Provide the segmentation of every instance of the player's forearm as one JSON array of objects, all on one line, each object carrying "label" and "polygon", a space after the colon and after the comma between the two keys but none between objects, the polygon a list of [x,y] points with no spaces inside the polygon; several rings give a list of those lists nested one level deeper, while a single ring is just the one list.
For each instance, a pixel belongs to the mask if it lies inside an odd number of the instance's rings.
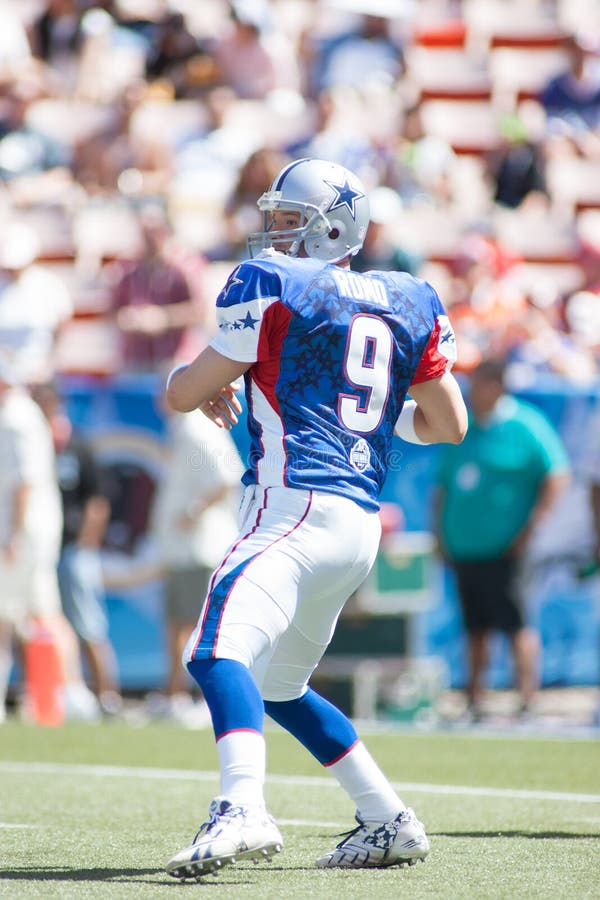
[{"label": "player's forearm", "polygon": [[30,496],[30,486],[22,482],[15,488],[12,499],[9,529],[4,544],[0,547],[0,551],[4,557],[6,561],[10,562],[14,560],[16,555],[16,549],[20,535],[24,527],[26,518],[26,514]]},{"label": "player's forearm", "polygon": [[170,374],[166,389],[167,402],[172,409],[179,412],[189,412],[216,397],[225,386],[234,382],[248,369],[250,364],[235,361],[223,356],[209,346],[203,350],[193,362]]},{"label": "player's forearm", "polygon": [[[428,444],[435,443],[461,443],[466,433],[468,420],[466,407],[458,383],[448,371],[441,378],[411,386],[411,394],[416,404],[413,412],[411,425],[418,443]],[[396,430],[400,437],[411,440],[401,428],[402,412]]]},{"label": "player's forearm", "polygon": [[508,552],[513,555],[517,555],[523,552],[527,546],[538,525],[551,511],[558,497],[569,484],[570,476],[568,472],[560,472],[546,477],[540,489],[537,500],[529,515],[526,523],[510,545]]},{"label": "player's forearm", "polygon": [[22,483],[16,487],[13,495],[13,499],[11,521],[11,532],[15,534],[21,531],[24,526],[29,502],[31,494],[30,484]]},{"label": "player's forearm", "polygon": [[78,542],[82,545],[90,547],[99,547],[102,542],[110,516],[110,504],[106,498],[98,495],[89,498],[84,508],[83,519],[78,536]]},{"label": "player's forearm", "polygon": [[553,508],[559,496],[566,488],[569,484],[570,480],[570,475],[566,470],[555,474],[549,475],[544,481],[539,493],[537,501],[531,512],[527,527],[529,532],[533,531],[540,521],[544,519]]}]

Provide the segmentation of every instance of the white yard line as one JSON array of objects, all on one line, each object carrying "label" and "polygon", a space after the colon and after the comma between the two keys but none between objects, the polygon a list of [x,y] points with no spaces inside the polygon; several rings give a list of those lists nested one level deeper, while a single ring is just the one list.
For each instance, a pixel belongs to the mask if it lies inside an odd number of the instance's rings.
[{"label": "white yard line", "polygon": [[277,817],[277,824],[281,826],[292,826],[328,828],[343,828],[348,829],[348,822],[344,823],[328,821],[307,820],[301,819],[288,819]]},{"label": "white yard line", "polygon": [[[0,761],[0,772],[33,775],[83,775],[87,777],[126,778],[137,778],[149,780],[172,780],[198,782],[218,782],[219,774],[215,771],[199,771],[175,769],[98,765]],[[509,789],[438,784],[393,782],[394,789],[403,792],[491,797],[521,800],[543,800],[582,803],[600,803],[600,794],[561,792],[539,790]],[[313,776],[269,775],[267,781],[274,784],[314,786],[321,788],[337,788],[339,784],[331,777]]]}]

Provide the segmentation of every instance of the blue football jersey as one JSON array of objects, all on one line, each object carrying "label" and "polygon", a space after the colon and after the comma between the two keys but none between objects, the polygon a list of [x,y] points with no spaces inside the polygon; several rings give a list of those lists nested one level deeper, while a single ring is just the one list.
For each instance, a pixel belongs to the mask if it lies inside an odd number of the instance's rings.
[{"label": "blue football jersey", "polygon": [[379,509],[378,498],[387,473],[394,426],[411,385],[441,376],[455,359],[455,338],[444,309],[432,286],[405,273],[373,271],[361,274],[311,258],[290,258],[272,251],[263,257],[243,262],[231,274],[217,301],[218,332],[210,346],[229,359],[253,364],[244,376],[251,447],[244,483],[318,490],[341,494],[370,509]]}]

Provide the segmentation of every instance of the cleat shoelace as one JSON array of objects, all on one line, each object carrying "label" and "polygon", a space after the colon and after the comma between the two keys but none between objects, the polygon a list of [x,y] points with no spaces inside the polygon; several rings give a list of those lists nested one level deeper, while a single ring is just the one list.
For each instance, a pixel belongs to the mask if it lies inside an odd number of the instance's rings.
[{"label": "cleat shoelace", "polygon": [[358,814],[355,814],[355,818],[358,824],[353,828],[346,832],[342,832],[336,836],[343,837],[343,840],[337,845],[336,849],[340,848],[345,844],[353,837],[357,834],[365,827],[365,823]]},{"label": "cleat shoelace", "polygon": [[243,811],[241,807],[235,806],[227,801],[223,801],[219,804],[210,805],[209,814],[209,819],[201,825],[192,842],[194,844],[202,837],[208,833],[213,827],[219,824],[219,820],[233,818],[243,815]]},{"label": "cleat shoelace", "polygon": [[[369,843],[380,849],[388,849],[392,844],[397,833],[397,828],[393,826],[396,823],[386,823],[365,838],[365,843]],[[343,840],[336,846],[336,849],[345,849],[346,845],[351,842],[352,838],[363,831],[370,831],[367,823],[356,813],[355,818],[358,824],[352,829],[337,836],[342,836]]]},{"label": "cleat shoelace", "polygon": [[385,823],[371,833],[369,833],[369,825],[361,818],[359,814],[355,814],[355,818],[358,824],[350,831],[341,833],[339,836],[344,838],[337,844],[336,849],[346,849],[346,845],[351,842],[353,837],[364,831],[368,832],[363,841],[380,850],[387,851],[392,845],[398,833],[399,826],[411,820],[411,814],[404,810],[393,822]]}]

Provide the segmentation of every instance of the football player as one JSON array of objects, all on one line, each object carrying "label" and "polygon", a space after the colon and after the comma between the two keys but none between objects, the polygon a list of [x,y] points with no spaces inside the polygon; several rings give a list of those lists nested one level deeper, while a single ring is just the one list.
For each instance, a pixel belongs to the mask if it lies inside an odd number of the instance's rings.
[{"label": "football player", "polygon": [[319,867],[363,868],[415,863],[428,855],[429,842],[421,823],[400,799],[359,738],[349,718],[311,688],[308,681],[326,649],[345,601],[365,579],[376,557],[380,538],[379,495],[385,478],[393,433],[416,444],[462,441],[468,420],[461,392],[450,370],[455,357],[454,333],[434,288],[405,273],[371,271],[363,274],[351,272],[350,261],[362,245],[370,219],[366,190],[353,173],[333,162],[301,158],[287,165],[258,202],[264,228],[247,239],[251,258],[235,267],[217,300],[218,334],[193,362],[172,371],[167,384],[168,403],[181,413],[199,409],[221,427],[235,426],[241,406],[235,394],[237,379],[244,378],[251,445],[239,536],[213,574],[200,616],[182,660],[201,688],[211,711],[221,770],[221,795],[212,802],[209,817],[192,843],[169,860],[166,871],[177,878],[204,876],[237,859],[268,858],[283,847],[280,832],[264,806],[265,765],[264,712],[289,731],[334,775],[356,805],[358,826],[337,847],[316,860]]}]

